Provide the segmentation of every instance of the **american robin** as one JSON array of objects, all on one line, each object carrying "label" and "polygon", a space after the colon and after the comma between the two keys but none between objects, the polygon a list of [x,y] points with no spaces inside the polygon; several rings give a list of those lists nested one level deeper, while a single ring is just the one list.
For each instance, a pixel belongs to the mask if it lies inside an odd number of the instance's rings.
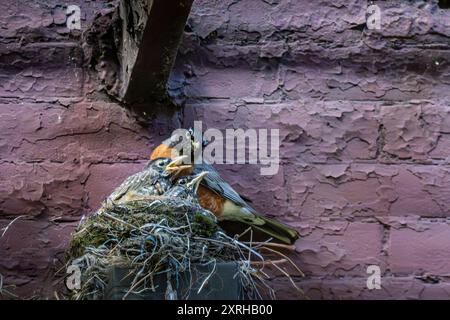
[{"label": "american robin", "polygon": [[289,244],[294,243],[299,236],[298,232],[294,229],[273,219],[264,216],[260,214],[254,209],[224,180],[213,166],[205,161],[203,163],[194,166],[193,175],[200,171],[208,171],[208,174],[202,182],[203,186],[201,184],[198,191],[199,202],[201,206],[209,210],[215,214],[219,221],[237,221],[251,226],[279,240]]},{"label": "american robin", "polygon": [[[179,136],[172,136],[165,140],[159,145],[154,149],[150,156],[151,161],[152,160],[160,157],[171,158],[177,157],[183,155],[183,150],[190,150],[191,154],[187,156],[191,157],[191,162],[189,163],[194,163],[193,158],[197,155],[201,145],[194,137],[192,130],[190,130],[185,132],[186,136],[184,138]],[[184,174],[190,174],[190,171],[185,171]],[[189,143],[191,145],[185,145]]]},{"label": "american robin", "polygon": [[106,205],[122,203],[134,200],[138,200],[149,196],[158,195],[162,195],[171,187],[172,183],[171,179],[176,176],[184,169],[189,166],[180,164],[187,156],[180,156],[173,159],[161,157],[150,161],[144,169],[144,170],[128,177],[120,186],[116,188],[106,201]]},{"label": "american robin", "polygon": [[[199,200],[201,206],[215,214],[218,219],[224,221],[236,221],[244,223],[253,227],[281,241],[291,244],[299,237],[298,232],[290,227],[277,221],[261,215],[247,203],[247,201],[226,182],[212,165],[203,160],[202,164],[194,164],[192,174],[197,174],[204,171],[208,171],[208,175],[202,180],[197,193]],[[174,151],[169,139],[167,139],[152,152],[151,159],[161,154],[168,155],[177,154]],[[181,174],[191,174],[184,172]]]},{"label": "american robin", "polygon": [[[150,160],[160,157],[168,157],[172,158],[181,155],[180,151],[184,149],[185,145],[183,144],[190,142],[191,144],[191,163],[194,163],[196,158],[200,155],[200,147],[204,148],[210,142],[204,138],[201,143],[197,141],[192,128],[189,128],[186,133],[186,137],[181,141],[180,137],[174,136],[169,137],[165,140],[153,150],[150,156]],[[188,175],[192,173],[193,167],[189,167],[188,169],[184,169],[179,175]],[[247,202],[251,202],[251,200],[243,195],[238,195]],[[200,165],[195,172],[198,173],[202,171]],[[200,186],[200,190],[203,190],[202,186]]]}]

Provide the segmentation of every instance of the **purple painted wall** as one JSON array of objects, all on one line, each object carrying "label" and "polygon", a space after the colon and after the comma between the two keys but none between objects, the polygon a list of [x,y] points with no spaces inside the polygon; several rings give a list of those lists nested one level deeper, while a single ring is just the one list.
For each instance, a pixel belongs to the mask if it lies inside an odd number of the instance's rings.
[{"label": "purple painted wall", "polygon": [[[170,92],[177,101],[186,103],[182,111],[158,113],[147,127],[137,122],[129,112],[96,93],[96,80],[81,66],[82,56],[78,35],[67,32],[63,7],[58,1],[5,1],[0,4],[0,200],[0,229],[22,214],[0,241],[0,271],[6,284],[18,286],[13,291],[21,297],[52,296],[56,281],[53,275],[72,230],[81,216],[95,210],[103,198],[126,176],[141,169],[151,149],[177,127],[190,125],[199,118],[208,128],[280,128],[282,142],[281,148],[282,166],[274,177],[261,177],[257,166],[224,166],[218,167],[235,188],[253,199],[256,208],[298,228],[301,234],[294,259],[308,276],[298,281],[308,297],[333,299],[410,298],[448,298],[450,294],[450,204],[450,67],[450,10],[439,8],[436,0],[424,6],[392,1],[387,4],[380,3],[382,27],[380,31],[364,30],[367,1],[240,0],[197,0],[194,5],[170,84]],[[82,8],[84,28],[92,20],[95,11],[106,7],[106,1],[76,1]],[[382,269],[382,290],[368,290],[366,268],[374,263]],[[295,293],[280,276],[272,281],[280,297],[298,299],[304,296]]]}]

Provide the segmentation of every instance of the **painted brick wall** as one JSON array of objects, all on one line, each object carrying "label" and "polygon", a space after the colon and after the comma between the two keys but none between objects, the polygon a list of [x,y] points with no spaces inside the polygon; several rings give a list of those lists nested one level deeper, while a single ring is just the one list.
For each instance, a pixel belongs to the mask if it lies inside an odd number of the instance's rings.
[{"label": "painted brick wall", "polygon": [[[450,291],[450,226],[447,218],[450,213],[450,106],[449,102],[450,70],[450,10],[439,8],[436,0],[425,3],[394,2],[380,3],[382,28],[379,32],[365,29],[366,1],[246,0],[199,0],[195,2],[169,87],[173,98],[186,106],[179,110],[165,110],[152,106],[155,111],[147,126],[137,121],[131,113],[97,92],[97,80],[82,66],[83,56],[78,34],[67,32],[63,3],[56,1],[20,1],[2,1],[0,10],[0,229],[21,215],[0,240],[0,273],[19,297],[41,296],[52,297],[57,280],[54,276],[71,232],[82,215],[92,212],[121,179],[143,167],[150,150],[175,128],[201,119],[207,128],[280,128],[282,165],[276,176],[261,177],[257,166],[220,166],[219,170],[238,190],[253,199],[256,208],[296,227],[302,235],[293,258],[308,276],[299,282],[308,297],[333,299],[408,298],[448,298]],[[108,1],[75,1],[82,9],[83,29],[93,20],[96,11],[108,9]],[[382,289],[369,291],[366,287],[366,267],[373,263],[382,268]],[[286,281],[277,276],[272,280],[281,298],[305,298],[294,292]]]},{"label": "painted brick wall", "polygon": [[[103,96],[96,94],[98,85],[95,76],[83,68],[83,52],[80,42],[80,32],[69,33],[66,24],[65,3],[57,0],[43,1],[1,1],[0,9],[0,229],[21,215],[0,240],[0,273],[3,277],[5,288],[21,297],[54,297],[54,286],[59,284],[54,275],[61,267],[63,253],[71,233],[83,215],[94,212],[104,198],[127,176],[142,169],[152,147],[158,143],[174,129],[180,126],[180,112],[175,110],[166,110],[156,113],[145,126],[136,121],[130,112]],[[108,1],[89,1],[78,0],[69,2],[81,6],[83,30],[87,28],[97,13],[108,10]],[[157,105],[148,107],[157,111]]]},{"label": "painted brick wall", "polygon": [[[381,2],[381,31],[365,28],[367,1],[335,1],[263,0],[219,1],[197,1],[190,19],[173,81],[176,95],[185,99],[184,121],[187,125],[200,118],[208,128],[280,128],[282,167],[274,177],[261,177],[257,167],[222,166],[221,170],[237,189],[253,199],[257,208],[298,228],[303,238],[297,242],[295,259],[308,276],[300,282],[308,297],[333,299],[408,298],[448,298],[450,266],[450,226],[447,219],[450,213],[450,67],[450,9],[440,9],[436,0],[428,3],[397,1]],[[368,290],[366,268],[370,264],[380,265],[382,273],[382,290]],[[282,298],[300,298],[285,280],[275,279]]]}]

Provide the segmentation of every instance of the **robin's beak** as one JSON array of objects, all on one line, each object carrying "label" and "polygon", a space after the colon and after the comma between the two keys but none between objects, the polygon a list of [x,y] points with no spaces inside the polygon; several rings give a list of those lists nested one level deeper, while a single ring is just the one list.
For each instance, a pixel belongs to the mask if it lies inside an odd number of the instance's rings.
[{"label": "robin's beak", "polygon": [[183,165],[182,162],[189,158],[187,155],[182,155],[184,156],[179,156],[174,158],[165,168],[166,171],[170,173],[178,173],[185,169],[188,169],[192,167],[192,165]]},{"label": "robin's beak", "polygon": [[200,184],[203,179],[209,172],[207,171],[203,171],[197,175],[194,179],[190,181],[187,185],[188,188],[193,188],[193,189],[195,192],[196,193]]}]

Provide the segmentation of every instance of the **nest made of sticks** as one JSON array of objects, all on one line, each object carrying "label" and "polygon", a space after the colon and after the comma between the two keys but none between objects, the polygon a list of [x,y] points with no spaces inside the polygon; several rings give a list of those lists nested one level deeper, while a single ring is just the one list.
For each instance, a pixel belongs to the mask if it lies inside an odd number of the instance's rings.
[{"label": "nest made of sticks", "polygon": [[[212,265],[222,262],[236,262],[238,266],[236,275],[244,291],[245,297],[252,299],[262,299],[261,288],[274,297],[274,293],[265,281],[262,269],[266,262],[258,247],[228,236],[218,225],[216,219],[212,213],[191,202],[179,199],[162,197],[154,200],[135,201],[104,208],[81,223],[75,232],[66,253],[67,264],[77,265],[81,271],[81,288],[72,292],[71,299],[103,299],[111,266],[120,266],[128,268],[133,279],[130,287],[124,295],[124,300],[131,293],[155,292],[154,277],[165,273],[169,278],[176,279],[182,273],[191,272],[191,264]],[[189,292],[181,294],[177,290],[176,285],[172,286],[167,282],[172,292],[166,291],[166,299],[189,299]],[[200,292],[217,268],[213,267],[211,272],[198,278],[196,288]],[[298,288],[286,272],[294,287]]]}]

